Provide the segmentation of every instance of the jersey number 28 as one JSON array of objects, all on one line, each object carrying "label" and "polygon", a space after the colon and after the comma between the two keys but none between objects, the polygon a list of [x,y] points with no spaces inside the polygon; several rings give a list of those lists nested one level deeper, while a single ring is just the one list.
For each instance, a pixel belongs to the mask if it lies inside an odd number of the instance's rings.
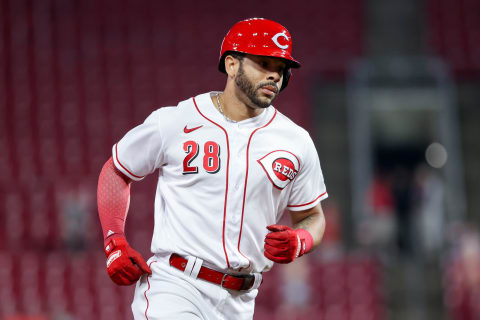
[{"label": "jersey number 28", "polygon": [[[220,146],[215,142],[211,141],[207,141],[204,145],[203,167],[207,173],[217,173],[220,169]],[[199,151],[199,143],[190,140],[185,142],[183,146],[184,150],[187,154],[183,162],[183,174],[194,174],[198,173],[198,166],[192,166],[192,163],[198,155]]]}]

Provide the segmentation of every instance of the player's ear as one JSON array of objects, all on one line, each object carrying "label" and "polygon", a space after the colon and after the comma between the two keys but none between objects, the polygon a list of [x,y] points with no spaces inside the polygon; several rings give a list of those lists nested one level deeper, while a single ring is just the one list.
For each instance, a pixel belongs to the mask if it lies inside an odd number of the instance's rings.
[{"label": "player's ear", "polygon": [[234,78],[238,71],[240,64],[240,60],[239,60],[234,57],[230,55],[227,55],[224,60],[226,73],[227,73],[228,77]]}]

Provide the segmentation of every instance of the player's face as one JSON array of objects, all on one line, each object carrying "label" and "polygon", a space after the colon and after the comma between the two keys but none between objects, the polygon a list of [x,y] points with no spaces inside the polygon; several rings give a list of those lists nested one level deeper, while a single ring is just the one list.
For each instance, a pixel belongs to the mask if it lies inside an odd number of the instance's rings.
[{"label": "player's face", "polygon": [[235,82],[238,87],[246,96],[255,107],[266,108],[271,105],[278,95],[279,94],[283,79],[283,73],[286,66],[284,62],[281,59],[261,56],[247,55],[240,64],[238,71],[235,78]]}]

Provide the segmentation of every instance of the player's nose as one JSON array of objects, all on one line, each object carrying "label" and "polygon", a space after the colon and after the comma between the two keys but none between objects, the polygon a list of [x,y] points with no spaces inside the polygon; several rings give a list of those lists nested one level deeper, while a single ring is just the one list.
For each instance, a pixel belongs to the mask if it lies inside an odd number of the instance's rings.
[{"label": "player's nose", "polygon": [[283,75],[283,73],[276,71],[269,71],[267,75],[267,80],[277,82],[275,83],[279,82]]}]

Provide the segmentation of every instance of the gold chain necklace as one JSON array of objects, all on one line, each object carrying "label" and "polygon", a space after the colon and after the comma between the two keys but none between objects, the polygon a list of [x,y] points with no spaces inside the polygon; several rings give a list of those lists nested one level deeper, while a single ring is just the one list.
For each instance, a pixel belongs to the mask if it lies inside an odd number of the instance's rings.
[{"label": "gold chain necklace", "polygon": [[232,123],[238,123],[238,121],[233,120],[226,116],[221,105],[219,97],[220,95],[220,93],[217,93],[216,97],[218,106],[219,108],[220,113],[224,116],[225,120]]}]

